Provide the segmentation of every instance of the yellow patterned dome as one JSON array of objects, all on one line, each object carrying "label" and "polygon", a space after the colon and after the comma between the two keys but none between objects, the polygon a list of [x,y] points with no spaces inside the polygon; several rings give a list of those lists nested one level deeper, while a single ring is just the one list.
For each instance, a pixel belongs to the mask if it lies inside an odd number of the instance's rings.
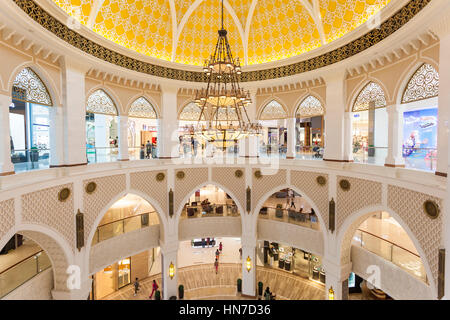
[{"label": "yellow patterned dome", "polygon": [[[220,22],[220,0],[51,0],[68,14],[88,28],[111,41],[142,54],[152,57],[189,65],[202,65],[204,60],[211,54],[217,40],[217,32]],[[239,57],[245,64],[252,65],[276,61],[305,53],[329,43],[345,35],[366,22],[392,0],[224,0],[225,8],[224,23],[234,55]]]}]

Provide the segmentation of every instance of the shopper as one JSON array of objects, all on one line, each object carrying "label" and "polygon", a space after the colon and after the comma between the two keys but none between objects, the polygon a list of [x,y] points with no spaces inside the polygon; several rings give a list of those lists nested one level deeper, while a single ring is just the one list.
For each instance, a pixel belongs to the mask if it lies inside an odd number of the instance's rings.
[{"label": "shopper", "polygon": [[140,286],[137,276],[134,283],[134,296],[136,296]]},{"label": "shopper", "polygon": [[216,257],[214,265],[215,266],[216,274],[218,273],[218,269],[219,263],[218,259]]},{"label": "shopper", "polygon": [[221,254],[222,252],[223,246],[221,241],[219,244],[219,250]]},{"label": "shopper", "polygon": [[266,289],[264,293],[264,296],[265,300],[270,300],[271,294],[269,287],[266,287]]},{"label": "shopper", "polygon": [[145,148],[144,144],[141,145],[140,154],[140,159],[145,159]]},{"label": "shopper", "polygon": [[146,158],[149,159],[151,154],[151,149],[152,147],[150,141],[147,141],[146,148]]},{"label": "shopper", "polygon": [[240,259],[242,259],[242,248],[243,247],[239,248]]},{"label": "shopper", "polygon": [[216,256],[216,260],[220,259],[219,258],[220,253],[219,250],[216,250],[215,254]]},{"label": "shopper", "polygon": [[156,280],[153,280],[152,287],[152,291],[149,297],[151,300],[154,293],[159,288],[156,282]]}]

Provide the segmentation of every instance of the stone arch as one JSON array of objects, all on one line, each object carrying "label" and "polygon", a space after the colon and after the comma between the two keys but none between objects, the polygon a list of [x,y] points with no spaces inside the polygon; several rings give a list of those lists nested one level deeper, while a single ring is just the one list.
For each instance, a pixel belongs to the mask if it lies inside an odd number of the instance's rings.
[{"label": "stone arch", "polygon": [[[296,118],[298,112],[303,103],[304,102],[310,97],[317,99],[320,102],[323,112],[320,116],[324,116],[325,116],[326,110],[324,102],[321,97],[318,96],[318,95],[307,92],[300,98],[296,104],[296,106],[298,107],[294,108],[294,112],[292,116],[292,118]],[[313,115],[314,116],[319,116],[320,115]]]},{"label": "stone arch", "polygon": [[197,185],[193,188],[183,197],[181,202],[175,212],[175,226],[178,227],[181,215],[184,205],[195,191],[207,185],[213,185],[221,189],[227,193],[237,205],[241,219],[241,225],[244,226],[244,217],[245,211],[243,205],[239,201],[237,196],[230,190],[225,186],[220,183],[211,180],[207,180]]},{"label": "stone arch", "polygon": [[52,106],[57,107],[62,105],[62,103],[58,88],[51,77],[44,68],[35,63],[31,62],[25,62],[15,67],[8,82],[8,92],[12,94],[14,80],[15,80],[17,76],[22,70],[26,68],[30,68],[38,77],[42,82],[46,88],[49,95],[52,101]]},{"label": "stone arch", "polygon": [[401,84],[398,90],[396,97],[396,102],[400,104],[404,104],[416,102],[420,100],[432,99],[433,98],[437,97],[437,95],[432,97],[428,97],[424,99],[420,99],[408,102],[403,102],[403,98],[409,85],[413,79],[414,77],[420,70],[423,66],[431,66],[438,75],[439,75],[438,67],[437,69],[434,64],[435,63],[429,63],[431,62],[427,61],[421,59],[421,60],[417,61],[409,68],[400,82]]},{"label": "stone arch", "polygon": [[99,90],[103,91],[111,100],[116,110],[116,116],[120,116],[122,114],[121,110],[122,110],[120,102],[120,100],[114,92],[113,90],[104,85],[98,85],[93,87],[87,92],[85,102],[85,108],[86,108],[88,101],[89,97],[93,94]]},{"label": "stone arch", "polygon": [[156,102],[154,98],[144,93],[139,93],[130,98],[127,104],[126,109],[126,114],[127,116],[129,112],[133,103],[138,99],[141,98],[143,98],[149,102],[156,114],[156,119],[160,119],[161,116],[160,107]]},{"label": "stone arch", "polygon": [[353,95],[352,99],[350,101],[349,111],[352,112],[359,112],[354,109],[357,100],[363,92],[369,85],[374,84],[380,87],[384,95],[385,99],[384,107],[387,107],[387,101],[389,101],[388,91],[384,84],[378,80],[370,77],[360,83],[356,88]]},{"label": "stone arch", "polygon": [[260,105],[262,106],[258,108],[257,113],[256,119],[258,120],[262,120],[261,117],[265,109],[271,102],[275,102],[279,104],[282,107],[285,114],[286,115],[285,118],[288,118],[289,114],[288,108],[286,107],[285,103],[283,103],[281,99],[275,96],[272,96],[268,98]]},{"label": "stone arch", "polygon": [[419,254],[427,275],[428,284],[435,293],[435,284],[433,274],[431,270],[430,264],[424,251],[416,236],[412,231],[408,225],[402,218],[402,217],[393,210],[386,206],[378,205],[365,207],[359,210],[348,217],[337,232],[337,236],[338,256],[340,256],[341,264],[346,264],[350,263],[350,258],[351,243],[354,235],[359,226],[375,212],[384,211],[389,213],[401,226],[413,243]]},{"label": "stone arch", "polygon": [[49,227],[37,224],[21,224],[11,229],[0,241],[0,248],[3,248],[7,241],[16,234],[21,234],[29,238],[38,244],[47,254],[52,264],[54,279],[54,290],[59,291],[69,291],[66,284],[67,275],[66,271],[69,265],[73,264],[73,253],[70,246],[58,232]]}]

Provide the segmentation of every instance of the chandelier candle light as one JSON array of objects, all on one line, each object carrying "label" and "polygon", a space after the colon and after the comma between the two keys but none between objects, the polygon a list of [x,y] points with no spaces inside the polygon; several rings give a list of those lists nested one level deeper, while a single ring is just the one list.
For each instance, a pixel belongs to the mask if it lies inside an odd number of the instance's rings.
[{"label": "chandelier candle light", "polygon": [[[219,36],[214,52],[205,62],[203,69],[208,77],[207,87],[196,91],[195,102],[201,109],[196,128],[192,128],[194,134],[208,142],[213,143],[218,147],[225,149],[227,145],[247,136],[260,134],[261,126],[255,123],[251,123],[246,108],[251,103],[250,94],[240,87],[239,80],[241,73],[241,68],[239,58],[233,59],[230,46],[227,37],[227,32],[224,28],[223,23],[223,0],[222,0],[221,13],[221,28],[218,32]],[[207,125],[201,124],[202,117],[206,119]]]}]

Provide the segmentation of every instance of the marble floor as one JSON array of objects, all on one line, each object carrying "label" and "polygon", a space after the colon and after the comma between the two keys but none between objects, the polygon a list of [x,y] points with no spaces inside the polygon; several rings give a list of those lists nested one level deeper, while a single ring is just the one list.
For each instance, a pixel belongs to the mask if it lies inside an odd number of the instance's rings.
[{"label": "marble floor", "polygon": [[[241,278],[242,270],[241,264],[223,263],[219,266],[219,272],[217,275],[212,264],[191,266],[178,269],[178,283],[183,284],[185,288],[185,300],[220,300],[243,299],[251,299],[237,294],[236,285],[237,278]],[[276,295],[276,299],[281,300],[320,300],[324,299],[325,293],[324,286],[297,276],[295,276],[288,272],[258,266],[256,281],[262,281],[264,288],[269,286],[271,291]],[[147,278],[141,281],[141,288],[138,294],[134,297],[134,289],[132,285],[123,288],[104,298],[104,300],[148,300],[152,282],[154,278],[161,288],[161,275],[159,274],[152,277]]]}]

